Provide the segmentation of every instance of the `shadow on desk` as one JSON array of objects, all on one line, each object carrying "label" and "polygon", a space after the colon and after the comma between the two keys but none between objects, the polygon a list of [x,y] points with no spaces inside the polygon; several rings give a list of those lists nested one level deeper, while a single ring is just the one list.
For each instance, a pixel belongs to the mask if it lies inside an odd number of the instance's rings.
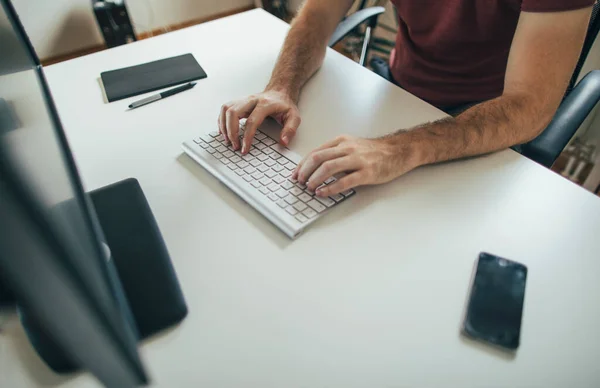
[{"label": "shadow on desk", "polygon": [[103,83],[101,78],[99,77],[98,76],[97,81],[102,94],[103,100],[104,103],[107,104],[109,103],[107,98]]},{"label": "shadow on desk", "polygon": [[473,339],[466,338],[462,335],[460,335],[461,342],[467,346],[474,348],[478,351],[482,353],[486,353],[490,355],[509,362],[515,360],[517,353],[506,350],[490,345],[484,343]]}]

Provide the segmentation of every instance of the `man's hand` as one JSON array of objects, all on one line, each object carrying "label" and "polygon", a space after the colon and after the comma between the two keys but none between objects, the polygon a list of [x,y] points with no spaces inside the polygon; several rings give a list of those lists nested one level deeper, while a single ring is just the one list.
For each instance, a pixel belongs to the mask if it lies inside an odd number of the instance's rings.
[{"label": "man's hand", "polygon": [[[280,141],[283,145],[287,146],[295,134],[299,126],[301,121],[299,112],[295,102],[285,93],[274,91],[265,91],[265,92],[225,104],[222,106],[218,121],[219,130],[226,140],[231,142],[235,150],[241,149],[242,154],[247,154],[250,149],[251,142],[258,128],[267,117],[272,117],[283,127],[280,137]],[[246,132],[240,146],[239,129],[239,120],[246,118],[245,131]]]},{"label": "man's hand", "polygon": [[[396,144],[387,138],[371,139],[366,139],[347,136],[340,136],[316,149],[304,157],[292,174],[292,178],[296,179],[301,183],[306,184],[309,190],[316,191],[317,196],[327,196],[339,193],[360,185],[378,184],[387,182],[417,167],[418,163],[412,154],[399,149]],[[317,189],[326,180],[332,176],[342,172],[349,173],[332,184]]]}]

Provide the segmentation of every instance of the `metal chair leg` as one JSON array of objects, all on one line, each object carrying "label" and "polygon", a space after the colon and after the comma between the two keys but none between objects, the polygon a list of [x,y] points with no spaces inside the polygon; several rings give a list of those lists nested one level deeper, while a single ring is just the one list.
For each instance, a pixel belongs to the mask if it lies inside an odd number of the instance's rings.
[{"label": "metal chair leg", "polygon": [[370,46],[372,28],[368,25],[365,30],[365,34],[359,62],[360,65],[364,67],[366,60],[368,52],[369,44]]}]

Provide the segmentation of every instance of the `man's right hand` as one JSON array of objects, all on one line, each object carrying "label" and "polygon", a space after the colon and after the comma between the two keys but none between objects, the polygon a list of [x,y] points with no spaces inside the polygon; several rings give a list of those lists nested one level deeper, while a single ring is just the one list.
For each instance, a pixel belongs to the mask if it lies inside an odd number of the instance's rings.
[{"label": "man's right hand", "polygon": [[[219,130],[226,140],[230,141],[235,150],[241,149],[242,154],[246,154],[249,152],[251,143],[257,129],[267,117],[271,117],[277,121],[283,128],[280,135],[280,144],[287,146],[295,134],[301,122],[299,111],[295,102],[288,94],[282,92],[271,90],[270,90],[238,100],[227,103],[222,106],[218,121]],[[245,132],[244,139],[240,142],[239,135],[240,130],[239,125],[239,120],[246,117]]]}]

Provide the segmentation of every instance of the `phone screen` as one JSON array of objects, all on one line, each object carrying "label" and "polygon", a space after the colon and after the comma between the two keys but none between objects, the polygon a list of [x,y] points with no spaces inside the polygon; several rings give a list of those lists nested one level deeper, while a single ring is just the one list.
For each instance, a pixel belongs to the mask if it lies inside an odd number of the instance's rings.
[{"label": "phone screen", "polygon": [[522,264],[486,253],[481,253],[478,260],[469,299],[463,328],[463,332],[470,337],[482,340],[512,350],[518,348],[520,341],[520,332],[527,274],[527,268]]}]

